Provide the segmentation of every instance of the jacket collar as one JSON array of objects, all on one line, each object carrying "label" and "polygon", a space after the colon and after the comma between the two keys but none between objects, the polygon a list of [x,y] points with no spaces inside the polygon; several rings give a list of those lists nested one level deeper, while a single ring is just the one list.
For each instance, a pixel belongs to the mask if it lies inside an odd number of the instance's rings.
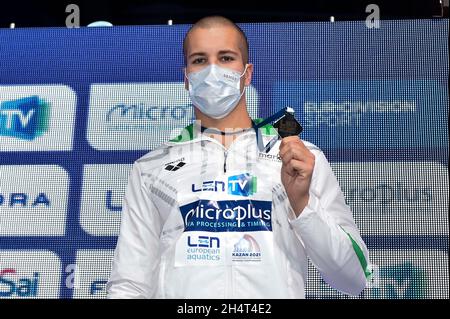
[{"label": "jacket collar", "polygon": [[[191,143],[204,140],[210,140],[210,138],[201,133],[199,125],[197,121],[187,126],[182,130],[178,136],[168,141],[167,144],[171,145],[184,144]],[[263,138],[264,139],[268,138],[272,138],[278,134],[276,130],[271,124],[267,124],[262,127],[258,129]],[[252,121],[257,124],[264,120],[261,118],[257,118]]]}]

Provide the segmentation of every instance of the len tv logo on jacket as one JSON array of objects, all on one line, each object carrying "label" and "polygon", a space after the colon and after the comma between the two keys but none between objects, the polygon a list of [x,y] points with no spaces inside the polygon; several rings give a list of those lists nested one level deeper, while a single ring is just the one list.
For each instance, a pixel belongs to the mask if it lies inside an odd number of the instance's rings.
[{"label": "len tv logo on jacket", "polygon": [[36,95],[10,101],[6,101],[0,104],[0,136],[6,136],[13,137],[25,140],[32,140],[39,136],[43,135],[48,129],[50,104]]},{"label": "len tv logo on jacket", "polygon": [[247,173],[235,175],[228,177],[227,184],[223,181],[218,180],[205,181],[200,185],[192,184],[192,192],[204,192],[208,191],[217,192],[223,192],[227,191],[228,194],[247,197],[253,195],[257,190],[257,178]]}]

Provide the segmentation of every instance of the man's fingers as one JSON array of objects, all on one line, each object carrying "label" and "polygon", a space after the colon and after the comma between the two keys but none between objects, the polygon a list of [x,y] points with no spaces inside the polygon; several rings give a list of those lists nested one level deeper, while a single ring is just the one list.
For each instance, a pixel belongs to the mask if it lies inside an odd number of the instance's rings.
[{"label": "man's fingers", "polygon": [[284,164],[287,164],[290,160],[294,159],[302,161],[314,161],[315,157],[307,148],[303,148],[298,145],[296,145],[279,154],[281,159]]},{"label": "man's fingers", "polygon": [[286,153],[295,148],[297,149],[301,147],[300,145],[294,142],[290,142],[292,143],[285,144],[285,145],[282,149],[280,146],[279,153],[280,157],[286,156],[285,155]]},{"label": "man's fingers", "polygon": [[289,148],[289,144],[296,144],[299,142],[301,142],[300,138],[297,136],[290,136],[282,139],[280,144],[279,151],[282,152],[285,148]]},{"label": "man's fingers", "polygon": [[288,164],[292,159],[301,160],[302,158],[302,152],[300,149],[296,148],[290,148],[282,155],[280,154],[281,159],[284,164]]},{"label": "man's fingers", "polygon": [[280,144],[279,151],[279,155],[282,157],[286,151],[287,152],[290,149],[296,147],[307,149],[303,142],[301,141],[299,137],[295,136],[291,136],[289,137],[283,138]]},{"label": "man's fingers", "polygon": [[283,138],[281,141],[281,146],[286,143],[293,141],[300,141],[300,140],[299,136],[290,136]]},{"label": "man's fingers", "polygon": [[310,169],[310,165],[307,163],[298,160],[292,159],[288,163],[284,165],[286,173],[291,176],[294,177],[297,175],[304,177],[308,174],[308,170]]},{"label": "man's fingers", "polygon": [[294,168],[291,163],[287,163],[289,164],[284,164],[282,170],[285,170],[283,171],[289,175],[289,176],[294,177],[297,175],[297,171]]}]

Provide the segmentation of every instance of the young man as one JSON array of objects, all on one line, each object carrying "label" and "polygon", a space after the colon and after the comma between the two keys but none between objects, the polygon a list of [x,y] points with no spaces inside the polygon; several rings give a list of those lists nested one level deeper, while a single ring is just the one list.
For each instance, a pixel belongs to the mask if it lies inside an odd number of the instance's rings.
[{"label": "young man", "polygon": [[107,291],[110,298],[304,298],[309,257],[322,276],[332,287],[349,294],[358,295],[365,287],[368,270],[368,254],[330,165],[320,149],[294,135],[277,141],[269,152],[259,149],[258,136],[264,145],[277,138],[277,133],[270,124],[258,129],[247,112],[245,89],[251,82],[253,67],[248,60],[248,44],[244,33],[230,20],[215,16],[202,19],[191,28],[185,37],[184,50],[186,63],[185,82],[195,108],[196,122],[183,130],[181,135],[139,159],[134,163],[124,201],[121,229]]}]

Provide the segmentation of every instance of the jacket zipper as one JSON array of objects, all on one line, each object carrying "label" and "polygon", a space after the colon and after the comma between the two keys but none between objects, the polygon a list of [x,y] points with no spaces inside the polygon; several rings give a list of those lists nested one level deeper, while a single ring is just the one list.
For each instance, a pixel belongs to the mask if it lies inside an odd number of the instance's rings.
[{"label": "jacket zipper", "polygon": [[226,163],[228,152],[229,151],[224,151],[224,162],[223,169],[224,173],[226,173],[227,167],[226,168]]}]

